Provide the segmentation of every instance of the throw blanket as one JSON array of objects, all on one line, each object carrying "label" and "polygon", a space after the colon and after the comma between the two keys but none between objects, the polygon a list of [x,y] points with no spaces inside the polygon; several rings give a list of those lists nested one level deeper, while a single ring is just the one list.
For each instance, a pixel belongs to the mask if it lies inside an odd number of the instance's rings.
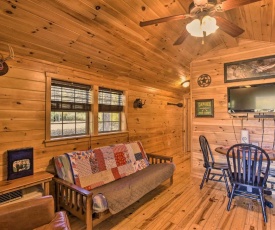
[{"label": "throw blanket", "polygon": [[147,167],[149,165],[146,154],[142,146],[141,142],[137,141],[138,142],[134,142],[123,144],[119,144],[97,148],[92,150],[84,151],[77,151],[69,153],[66,153],[70,162],[73,175],[74,183],[79,186],[85,189],[89,190],[103,185],[132,174]]}]

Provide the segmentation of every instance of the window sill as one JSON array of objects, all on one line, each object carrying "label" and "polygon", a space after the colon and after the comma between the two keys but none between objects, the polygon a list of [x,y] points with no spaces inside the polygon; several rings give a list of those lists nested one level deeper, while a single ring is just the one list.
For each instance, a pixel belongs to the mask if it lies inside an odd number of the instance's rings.
[{"label": "window sill", "polygon": [[123,131],[119,132],[102,133],[95,135],[90,135],[74,136],[70,137],[56,138],[48,140],[44,140],[44,143],[46,147],[62,145],[70,144],[75,143],[89,141],[93,140],[94,138],[99,139],[109,138],[108,137],[108,136],[121,135],[129,134],[128,133],[128,131]]}]

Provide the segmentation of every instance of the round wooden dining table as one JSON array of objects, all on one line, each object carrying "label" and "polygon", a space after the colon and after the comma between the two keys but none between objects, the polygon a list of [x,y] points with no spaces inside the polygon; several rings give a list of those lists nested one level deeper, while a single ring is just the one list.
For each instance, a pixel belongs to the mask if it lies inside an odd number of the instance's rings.
[{"label": "round wooden dining table", "polygon": [[[215,148],[215,151],[221,154],[226,155],[228,150],[230,147],[220,146],[222,147],[219,147]],[[264,149],[265,151],[268,155],[271,161],[274,161],[275,159],[275,150],[268,149]],[[263,160],[265,159],[264,157]]]}]

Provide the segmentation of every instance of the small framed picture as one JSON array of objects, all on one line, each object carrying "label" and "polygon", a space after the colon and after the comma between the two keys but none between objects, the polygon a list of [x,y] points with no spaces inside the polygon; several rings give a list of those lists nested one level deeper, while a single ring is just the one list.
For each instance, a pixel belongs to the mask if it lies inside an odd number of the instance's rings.
[{"label": "small framed picture", "polygon": [[214,117],[214,99],[203,99],[201,100],[195,100],[195,117]]},{"label": "small framed picture", "polygon": [[33,175],[33,148],[31,147],[27,147],[29,148],[15,149],[11,150],[7,150],[8,177],[7,180],[11,180],[31,175]]}]

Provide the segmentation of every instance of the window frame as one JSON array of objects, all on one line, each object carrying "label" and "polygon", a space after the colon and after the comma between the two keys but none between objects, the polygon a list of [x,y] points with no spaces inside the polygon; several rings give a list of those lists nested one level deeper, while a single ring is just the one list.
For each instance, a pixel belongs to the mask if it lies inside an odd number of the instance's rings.
[{"label": "window frame", "polygon": [[[124,133],[128,133],[127,127],[128,105],[127,101],[128,97],[128,91],[120,88],[115,87],[115,89],[122,91],[124,96],[123,99],[123,109],[121,119],[121,130],[119,131],[99,133],[98,130],[98,96],[99,86],[90,80],[82,78],[77,78],[77,82],[75,76],[67,76],[54,73],[46,72],[46,83],[45,88],[46,92],[45,111],[45,138],[44,143],[48,146],[55,146],[61,144],[68,144],[67,139],[73,140],[77,142],[80,139],[86,138],[89,142],[92,136],[103,136],[120,134]],[[92,99],[91,110],[89,113],[89,133],[88,135],[51,138],[51,80],[54,79],[66,81],[73,82],[81,84],[91,85],[92,89],[92,96],[91,94]],[[112,88],[114,87],[107,85],[103,88]]]},{"label": "window frame", "polygon": [[[46,113],[45,126],[46,124],[45,131],[45,142],[52,141],[68,139],[73,139],[83,137],[88,137],[91,135],[92,117],[91,115],[93,106],[91,99],[91,110],[87,112],[86,126],[87,132],[86,134],[73,135],[52,137],[51,134],[51,111],[52,113],[51,106],[51,97],[52,79],[54,79],[67,82],[73,82],[77,84],[82,84],[91,86],[91,88],[93,88],[91,84],[86,81],[73,81],[69,78],[64,76],[51,73],[46,73],[46,107],[45,111]],[[61,112],[66,112],[65,110]],[[73,111],[76,112],[78,111]]]},{"label": "window frame", "polygon": [[[98,104],[98,112],[97,123],[98,125],[97,130],[98,134],[105,134],[119,132],[123,132],[123,121],[122,117],[124,116],[125,112],[125,91],[121,90],[114,89],[113,87],[111,88],[103,87],[99,87],[98,90],[97,100],[98,102],[99,103],[99,95],[101,90],[106,92],[110,91],[111,96],[113,94],[114,94],[115,91],[117,95],[121,96],[120,101],[121,99],[121,104],[113,105],[111,104]],[[101,131],[99,131],[99,123],[98,116],[99,118],[99,113],[103,113],[103,117],[104,117],[104,113],[118,113],[119,115],[119,130]],[[106,105],[106,107],[105,108],[109,106],[113,108],[113,111],[112,109],[110,110],[109,111],[103,108],[103,111],[99,111],[100,109],[100,105]],[[103,126],[104,128],[104,118],[102,121]],[[117,107],[117,108],[114,107],[118,106]]]}]

